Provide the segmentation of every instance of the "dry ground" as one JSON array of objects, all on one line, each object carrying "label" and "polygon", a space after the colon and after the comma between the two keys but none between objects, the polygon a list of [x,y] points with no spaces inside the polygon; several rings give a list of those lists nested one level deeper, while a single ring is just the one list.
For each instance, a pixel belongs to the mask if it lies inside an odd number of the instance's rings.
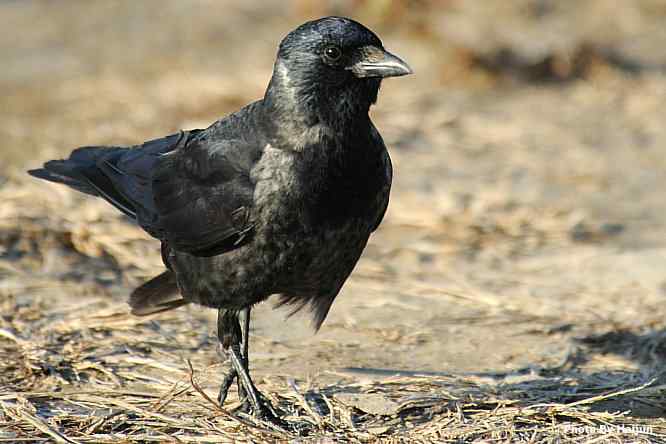
[{"label": "dry ground", "polygon": [[[412,442],[666,442],[666,378],[662,375],[666,354],[666,171],[664,109],[666,102],[666,3],[655,0],[628,2],[600,1],[372,1],[308,3],[205,1],[88,2],[73,0],[65,4],[45,1],[0,1],[0,136],[3,160],[0,182],[0,442],[227,442],[231,441]],[[146,319],[129,317],[125,300],[132,286],[161,270],[157,244],[106,205],[60,187],[31,180],[22,171],[80,145],[135,143],[184,128],[201,127],[261,94],[269,78],[276,41],[303,18],[331,13],[353,14],[379,31],[387,46],[413,63],[415,76],[385,82],[374,116],[394,159],[395,181],[390,210],[319,334],[313,335],[305,314],[292,317],[266,303],[256,309],[252,327],[252,368],[259,386],[282,408],[291,428],[279,430],[210,403],[221,378],[212,311],[192,307]]]}]

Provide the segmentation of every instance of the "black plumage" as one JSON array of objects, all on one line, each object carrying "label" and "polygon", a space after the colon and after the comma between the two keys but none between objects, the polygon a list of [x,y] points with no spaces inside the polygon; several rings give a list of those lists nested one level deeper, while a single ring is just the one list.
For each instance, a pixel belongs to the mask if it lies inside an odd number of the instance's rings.
[{"label": "black plumage", "polygon": [[[315,329],[321,326],[336,295],[356,264],[372,232],[379,226],[387,207],[392,176],[390,157],[367,112],[376,99],[382,78],[412,73],[406,63],[384,50],[379,37],[360,24],[347,18],[330,17],[303,24],[285,37],[279,48],[273,75],[264,97],[202,130],[185,131],[133,147],[85,147],[74,150],[68,159],[49,161],[40,169],[29,171],[33,176],[67,185],[79,191],[106,199],[161,242],[165,272],[136,289],[129,299],[133,314],[146,315],[193,303],[219,309],[218,334],[224,349],[229,352],[232,367],[221,390],[220,401],[224,401],[230,383],[238,375],[240,393],[255,414],[271,417],[276,414],[253,386],[247,371],[247,336],[251,306],[277,293],[282,304],[292,304],[296,310],[309,305],[313,312]],[[239,325],[238,314],[243,314],[243,327]]]}]

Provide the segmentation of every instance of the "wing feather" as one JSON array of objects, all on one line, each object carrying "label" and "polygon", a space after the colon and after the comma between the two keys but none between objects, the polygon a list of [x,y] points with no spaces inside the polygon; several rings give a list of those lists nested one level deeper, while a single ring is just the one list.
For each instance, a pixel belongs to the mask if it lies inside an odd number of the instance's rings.
[{"label": "wing feather", "polygon": [[186,146],[161,158],[157,164],[152,179],[152,189],[155,205],[159,218],[158,224],[171,248],[200,256],[213,256],[236,248],[251,238],[252,228],[250,218],[254,189],[250,174],[251,167],[259,157],[259,150],[241,140],[210,141],[204,137],[193,141]]}]

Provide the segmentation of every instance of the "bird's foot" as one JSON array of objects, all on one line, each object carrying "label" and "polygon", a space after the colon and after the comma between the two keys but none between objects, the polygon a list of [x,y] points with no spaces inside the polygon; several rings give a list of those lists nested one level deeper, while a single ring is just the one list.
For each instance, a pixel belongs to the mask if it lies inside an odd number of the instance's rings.
[{"label": "bird's foot", "polygon": [[[224,376],[218,395],[218,403],[223,406],[227,398],[229,390],[233,383],[237,378],[237,372],[232,366]],[[239,386],[239,398],[244,399],[244,393],[241,394],[240,392],[242,388]]]},{"label": "bird's foot", "polygon": [[228,372],[224,376],[218,396],[218,401],[221,407],[227,399],[229,390],[236,380],[238,383],[238,396],[241,401],[241,405],[234,409],[234,412],[238,412],[250,415],[261,420],[267,421],[279,426],[286,425],[281,419],[279,413],[268,398],[257,389],[251,379],[249,374],[236,354],[235,351],[231,351],[228,355],[230,362],[230,367]]},{"label": "bird's foot", "polygon": [[268,398],[255,388],[255,397],[257,401],[256,405],[250,401],[250,397],[243,398],[243,401],[236,411],[253,416],[260,419],[279,425],[284,424],[280,417],[279,413]]},{"label": "bird's foot", "polygon": [[[252,416],[258,419],[269,422],[284,428],[286,424],[280,417],[278,410],[274,407],[271,401],[254,387],[254,396],[248,396],[243,386],[239,382],[239,397],[241,404],[232,411],[235,413],[241,413]],[[237,373],[233,370],[226,375],[220,388],[218,399],[221,407],[226,400],[230,388],[233,383],[233,380],[237,378]],[[256,400],[256,403],[252,401],[250,400]]]}]

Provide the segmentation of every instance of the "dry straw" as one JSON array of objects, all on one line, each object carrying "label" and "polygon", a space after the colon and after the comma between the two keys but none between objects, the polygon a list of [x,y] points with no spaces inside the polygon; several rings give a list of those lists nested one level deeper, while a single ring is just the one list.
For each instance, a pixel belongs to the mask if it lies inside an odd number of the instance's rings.
[{"label": "dry straw", "polygon": [[[155,246],[145,236],[100,204],[79,200],[70,193],[54,188],[53,193],[62,193],[61,199],[43,198],[27,182],[5,186],[1,191],[0,228],[3,258],[0,265],[0,442],[113,443],[179,442],[184,443],[252,442],[563,442],[666,442],[666,424],[662,419],[631,416],[623,407],[627,401],[663,409],[663,383],[658,374],[639,374],[629,371],[577,371],[575,346],[557,368],[525,370],[505,375],[380,375],[373,378],[347,378],[336,384],[318,383],[316,379],[303,383],[279,377],[258,380],[260,388],[278,406],[289,426],[284,429],[233,411],[239,402],[221,407],[214,401],[221,370],[208,335],[203,335],[210,328],[196,310],[182,310],[160,315],[159,325],[150,319],[131,317],[123,302],[124,294],[114,294],[114,279],[131,283],[159,269],[159,257],[145,253]],[[452,298],[496,307],[492,295],[452,294]],[[84,270],[77,279],[63,279],[63,273]],[[515,306],[506,313],[519,316]],[[63,297],[84,294],[84,298]]]}]

